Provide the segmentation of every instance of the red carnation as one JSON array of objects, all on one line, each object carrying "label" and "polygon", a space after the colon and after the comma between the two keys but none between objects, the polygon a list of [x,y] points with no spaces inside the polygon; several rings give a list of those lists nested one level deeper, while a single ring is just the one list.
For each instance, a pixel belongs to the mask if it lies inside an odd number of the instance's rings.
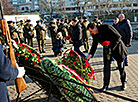
[{"label": "red carnation", "polygon": [[27,58],[29,57],[25,57],[25,60],[29,59]]},{"label": "red carnation", "polygon": [[62,60],[62,62],[65,62],[67,60]]},{"label": "red carnation", "polygon": [[84,62],[89,63],[87,59],[84,60],[86,61]]},{"label": "red carnation", "polygon": [[92,74],[88,74],[89,77],[92,77]]},{"label": "red carnation", "polygon": [[37,56],[38,59],[41,59],[39,58],[41,57]]},{"label": "red carnation", "polygon": [[22,49],[24,49],[24,47],[19,47]]},{"label": "red carnation", "polygon": [[35,56],[35,54],[32,54],[32,56]]},{"label": "red carnation", "polygon": [[66,38],[68,40],[71,38],[69,34]]},{"label": "red carnation", "polygon": [[22,46],[20,45],[24,45],[20,43],[19,45]]},{"label": "red carnation", "polygon": [[28,49],[30,48],[28,47],[24,47]]},{"label": "red carnation", "polygon": [[87,62],[85,65],[85,67],[86,69],[89,65]]},{"label": "red carnation", "polygon": [[19,52],[17,52],[16,55],[19,56],[20,56]]},{"label": "red carnation", "polygon": [[72,51],[70,51],[69,54],[72,55],[75,53]]},{"label": "red carnation", "polygon": [[37,65],[37,63],[35,62],[33,62],[33,65]]},{"label": "red carnation", "polygon": [[73,65],[77,64],[75,63],[77,62],[73,62]]},{"label": "red carnation", "polygon": [[39,63],[42,61],[38,60]]},{"label": "red carnation", "polygon": [[104,43],[103,41],[101,45],[104,46],[109,46],[111,42],[109,41],[104,41]]},{"label": "red carnation", "polygon": [[31,50],[27,51],[30,53],[31,53]]},{"label": "red carnation", "polygon": [[77,61],[79,61],[81,60],[77,57],[76,56]]}]

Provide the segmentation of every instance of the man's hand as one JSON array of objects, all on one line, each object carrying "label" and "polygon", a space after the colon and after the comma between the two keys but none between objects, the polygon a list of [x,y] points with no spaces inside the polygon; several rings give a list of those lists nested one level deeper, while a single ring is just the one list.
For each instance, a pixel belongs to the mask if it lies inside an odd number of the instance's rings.
[{"label": "man's hand", "polygon": [[18,78],[23,77],[25,73],[24,67],[17,67],[18,71],[17,79]]},{"label": "man's hand", "polygon": [[132,45],[130,44],[126,44],[126,47],[130,47]]},{"label": "man's hand", "polygon": [[92,56],[90,53],[87,57],[86,55],[86,59],[88,59],[89,60]]}]

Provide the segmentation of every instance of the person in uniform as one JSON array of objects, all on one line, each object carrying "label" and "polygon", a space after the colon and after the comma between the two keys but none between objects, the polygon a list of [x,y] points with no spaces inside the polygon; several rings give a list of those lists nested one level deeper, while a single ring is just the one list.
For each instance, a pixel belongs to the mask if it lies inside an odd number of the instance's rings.
[{"label": "person in uniform", "polygon": [[57,32],[57,28],[58,30],[56,23],[55,24],[54,19],[51,19],[50,24],[49,22],[48,28],[50,32],[52,43],[53,46],[53,43],[56,38]]},{"label": "person in uniform", "polygon": [[20,41],[19,37],[17,33],[17,30],[14,26],[13,21],[9,21],[7,22],[8,24],[11,37],[11,39],[15,40],[17,43],[20,43]]},{"label": "person in uniform", "polygon": [[88,53],[89,48],[88,39],[90,36],[90,32],[87,28],[87,27],[89,23],[89,22],[86,17],[83,17],[84,21],[83,19],[82,29],[83,37],[82,36],[83,40],[84,48],[85,49],[84,53]]},{"label": "person in uniform", "polygon": [[36,36],[39,48],[40,53],[44,52],[42,53],[46,52],[44,50],[44,44],[46,31],[46,28],[43,27],[40,20],[35,22],[38,24],[35,26],[36,34]]},{"label": "person in uniform", "polygon": [[18,24],[17,25],[18,28],[17,29],[20,40],[21,43],[24,43],[24,37],[23,32],[24,34],[23,29],[24,27],[23,20],[20,20]]},{"label": "person in uniform", "polygon": [[122,84],[121,88],[123,91],[126,87],[126,75],[124,61],[128,53],[128,52],[124,44],[121,39],[121,35],[119,33],[113,26],[109,25],[105,25],[95,26],[97,25],[93,22],[88,25],[88,28],[92,35],[93,39],[92,46],[88,56],[85,58],[89,59],[94,56],[94,54],[97,48],[99,42],[104,48],[103,47],[104,64],[104,84],[102,90],[104,90],[104,91],[108,89],[108,87],[110,80],[110,76],[111,60],[112,55],[117,62],[119,71],[120,71],[120,77]]},{"label": "person in uniform", "polygon": [[[33,41],[34,33],[34,29],[32,24],[30,24],[31,20],[27,19],[29,20],[26,20],[26,24],[25,24],[23,29],[24,33],[25,41],[26,42],[28,42],[26,43],[32,47],[33,47]],[[26,41],[26,40],[27,40],[28,41]]]},{"label": "person in uniform", "polygon": [[10,102],[10,100],[6,84],[6,81],[15,80],[17,78],[22,77],[25,73],[25,71],[23,67],[17,67],[17,68],[12,66],[10,61],[5,55],[3,51],[2,45],[0,40],[0,58],[1,56],[0,61],[0,102]]}]

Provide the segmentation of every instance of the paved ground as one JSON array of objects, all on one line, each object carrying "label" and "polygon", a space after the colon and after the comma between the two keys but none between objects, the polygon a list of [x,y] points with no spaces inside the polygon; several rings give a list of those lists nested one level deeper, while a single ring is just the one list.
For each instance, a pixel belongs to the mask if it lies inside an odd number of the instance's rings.
[{"label": "paved ground", "polygon": [[[109,87],[109,90],[106,92],[112,93],[119,96],[123,96],[124,98],[128,98],[138,102],[138,64],[138,41],[134,40],[132,43],[132,47],[128,48],[129,52],[129,66],[126,67],[127,79],[127,88],[125,91],[121,91],[120,87],[121,85],[120,79],[119,72],[120,71],[116,70],[116,64],[115,60],[112,64],[111,79]],[[91,65],[95,68],[96,81],[92,81],[91,83],[91,87],[92,86],[99,89],[102,87],[103,81],[103,70],[102,47],[103,46],[99,45],[96,53],[94,57],[90,61]],[[131,102],[126,100],[125,100],[118,97],[115,97],[109,94],[107,94],[94,90],[99,101],[104,102]],[[27,77],[25,79],[27,83],[28,87],[28,89],[22,92],[20,96],[21,99],[40,89],[36,83],[32,82],[32,80]],[[43,90],[39,92],[31,97],[28,98],[31,99],[26,102],[46,102],[47,100],[47,95],[45,94]],[[7,82],[10,98],[12,101],[13,102],[14,102],[17,96],[16,89],[15,91],[15,86],[13,81],[9,81],[11,82]],[[42,54],[46,57],[50,57],[51,59],[55,59],[55,58],[51,49],[51,44],[50,40],[46,40],[46,50],[45,48],[46,53]],[[50,102],[57,102],[59,101],[52,97],[50,98]],[[37,46],[35,42],[35,46],[37,49]],[[83,47],[81,47],[82,52],[83,51]],[[69,47],[70,47],[70,45],[66,45]],[[87,55],[86,52],[85,54]],[[91,43],[91,40],[90,41]]]}]

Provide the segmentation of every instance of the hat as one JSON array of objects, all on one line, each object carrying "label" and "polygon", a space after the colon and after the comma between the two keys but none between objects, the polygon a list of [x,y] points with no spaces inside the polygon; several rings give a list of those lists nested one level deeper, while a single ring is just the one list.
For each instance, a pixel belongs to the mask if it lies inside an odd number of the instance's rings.
[{"label": "hat", "polygon": [[7,21],[8,25],[9,24],[13,23],[13,21]]},{"label": "hat", "polygon": [[21,22],[23,22],[23,20],[18,21]]},{"label": "hat", "polygon": [[83,19],[87,19],[88,18],[84,16]]},{"label": "hat", "polygon": [[31,20],[29,19],[27,19],[26,22],[31,22]]},{"label": "hat", "polygon": [[42,21],[38,20],[35,22],[38,23]]}]

